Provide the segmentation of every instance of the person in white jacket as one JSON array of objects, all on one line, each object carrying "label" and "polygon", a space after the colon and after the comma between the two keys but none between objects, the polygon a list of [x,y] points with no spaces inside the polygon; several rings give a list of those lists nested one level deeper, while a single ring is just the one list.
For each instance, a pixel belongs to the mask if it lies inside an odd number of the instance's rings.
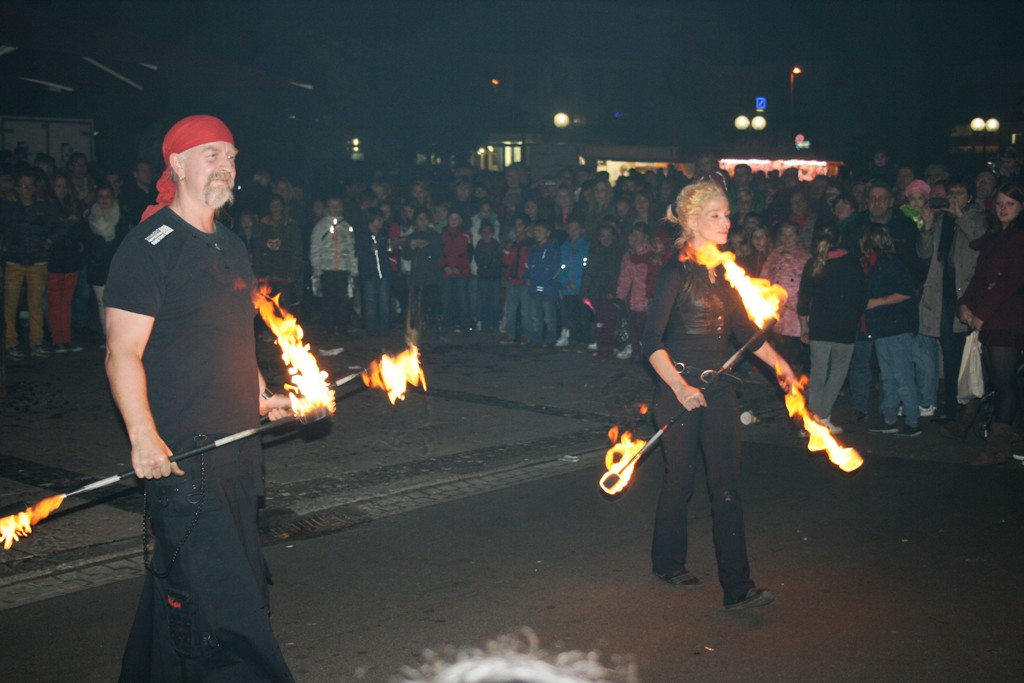
[{"label": "person in white jacket", "polygon": [[351,314],[352,287],[358,272],[358,264],[355,256],[354,239],[354,228],[342,217],[342,202],[339,197],[327,198],[324,217],[314,226],[311,234],[310,253],[314,294],[320,291],[322,298],[323,321],[326,332],[342,336],[346,334]]}]

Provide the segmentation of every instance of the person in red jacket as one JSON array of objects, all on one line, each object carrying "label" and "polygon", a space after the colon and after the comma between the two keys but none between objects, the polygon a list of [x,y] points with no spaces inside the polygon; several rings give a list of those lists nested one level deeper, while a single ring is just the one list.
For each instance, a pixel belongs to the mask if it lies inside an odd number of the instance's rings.
[{"label": "person in red jacket", "polygon": [[461,332],[469,328],[469,307],[468,288],[472,247],[470,234],[464,227],[461,215],[456,212],[449,212],[447,227],[442,231],[443,252],[439,262],[442,273],[442,317],[441,332],[443,336],[450,330]]},{"label": "person in red jacket", "polygon": [[[528,343],[530,328],[530,310],[527,290],[525,286],[524,275],[527,259],[527,252],[534,243],[527,226],[527,217],[521,214],[513,219],[513,237],[505,244],[502,255],[505,268],[506,296],[505,319],[505,333],[500,343]],[[517,334],[517,321],[519,329]]]}]

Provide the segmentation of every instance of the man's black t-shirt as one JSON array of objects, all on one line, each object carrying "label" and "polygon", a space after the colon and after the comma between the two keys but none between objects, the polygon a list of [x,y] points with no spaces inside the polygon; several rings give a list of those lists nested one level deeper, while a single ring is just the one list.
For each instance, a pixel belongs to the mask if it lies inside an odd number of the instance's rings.
[{"label": "man's black t-shirt", "polygon": [[258,425],[258,385],[254,338],[252,293],[255,282],[245,246],[239,238],[218,223],[215,235],[206,234],[191,226],[166,207],[130,231],[113,259],[104,295],[105,306],[153,317],[154,326],[143,356],[150,406],[159,432],[164,438],[194,434],[219,434],[232,433]]}]

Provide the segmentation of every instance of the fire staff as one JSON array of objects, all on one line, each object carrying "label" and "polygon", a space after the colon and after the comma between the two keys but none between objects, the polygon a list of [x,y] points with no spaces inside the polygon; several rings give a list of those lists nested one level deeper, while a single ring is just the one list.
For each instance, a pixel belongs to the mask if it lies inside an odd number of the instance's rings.
[{"label": "fire staff", "polygon": [[[686,187],[676,200],[674,213],[670,208],[666,219],[681,226],[681,234],[676,243],[680,259],[664,268],[659,277],[644,332],[643,349],[657,375],[653,412],[657,424],[666,424],[682,407],[686,409],[675,428],[665,430],[662,441],[666,469],[657,508],[652,553],[653,574],[674,586],[690,589],[701,588],[703,582],[687,569],[687,507],[692,494],[697,453],[702,452],[707,475],[718,573],[726,609],[736,610],[770,604],[775,598],[770,591],[755,586],[750,577],[739,488],[740,440],[739,406],[736,382],[705,371],[722,367],[730,353],[727,341],[732,333],[742,342],[757,333],[737,293],[727,282],[721,267],[708,268],[697,262],[697,252],[709,245],[725,245],[730,225],[728,200],[722,188],[714,182],[699,182]],[[788,364],[767,343],[753,344],[752,353],[776,368],[781,380],[787,387],[795,380]],[[701,381],[701,373],[714,378],[708,385]]]},{"label": "fire staff", "polygon": [[106,293],[107,375],[131,442],[132,467],[145,486],[145,510],[155,538],[142,595],[123,659],[120,679],[123,683],[201,681],[294,681],[271,630],[268,603],[268,575],[257,528],[257,498],[262,492],[262,457],[258,440],[242,440],[219,450],[215,456],[170,464],[169,454],[236,431],[257,426],[261,412],[276,420],[289,414],[289,398],[268,391],[255,361],[252,292],[254,280],[244,243],[214,219],[216,210],[232,200],[236,149],[231,131],[213,116],[191,116],[175,123],[164,137],[163,153],[166,169],[158,184],[158,203],[145,211],[142,222],[130,232],[112,262]]}]

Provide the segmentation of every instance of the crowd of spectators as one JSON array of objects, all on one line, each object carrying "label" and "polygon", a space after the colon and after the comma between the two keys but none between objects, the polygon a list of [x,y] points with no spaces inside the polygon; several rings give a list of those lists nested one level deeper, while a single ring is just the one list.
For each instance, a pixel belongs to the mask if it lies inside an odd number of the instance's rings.
[{"label": "crowd of spectators", "polygon": [[[958,404],[956,380],[968,328],[983,330],[1001,422],[1013,425],[1020,419],[1017,382],[997,381],[996,373],[1015,376],[1024,342],[1024,268],[999,269],[1009,255],[1021,262],[1021,159],[1011,146],[992,163],[957,177],[939,163],[919,169],[895,165],[880,151],[866,168],[803,180],[796,168],[766,175],[740,163],[727,175],[712,156],[699,157],[692,179],[676,171],[630,171],[610,183],[607,175],[580,167],[535,179],[529,167],[518,163],[497,174],[463,168],[411,178],[385,171],[308,198],[303,187],[261,169],[240,181],[234,204],[219,217],[245,241],[256,273],[325,345],[356,334],[385,335],[396,328],[438,343],[469,333],[492,335],[495,343],[589,350],[601,361],[643,360],[640,344],[647,306],[663,264],[673,257],[673,226],[662,219],[680,189],[695,179],[710,179],[726,187],[732,212],[729,248],[748,273],[781,285],[789,296],[772,333],[776,346],[793,367],[810,372],[810,406],[835,433],[843,431],[830,415],[840,388],[848,380],[856,421],[868,421],[874,357],[883,382],[875,431],[906,436],[919,435],[921,417],[947,423],[947,434],[962,439],[971,408]],[[102,334],[102,293],[109,262],[121,239],[155,198],[151,165],[139,161],[128,174],[99,172],[77,153],[62,167],[43,154],[29,164],[6,155],[0,175],[0,221],[4,250],[5,353],[12,360],[81,350],[81,342]],[[27,346],[20,343],[18,319],[23,288],[29,320]],[[1003,458],[1007,449],[979,455],[978,465]],[[974,278],[980,253],[989,281]]]}]

